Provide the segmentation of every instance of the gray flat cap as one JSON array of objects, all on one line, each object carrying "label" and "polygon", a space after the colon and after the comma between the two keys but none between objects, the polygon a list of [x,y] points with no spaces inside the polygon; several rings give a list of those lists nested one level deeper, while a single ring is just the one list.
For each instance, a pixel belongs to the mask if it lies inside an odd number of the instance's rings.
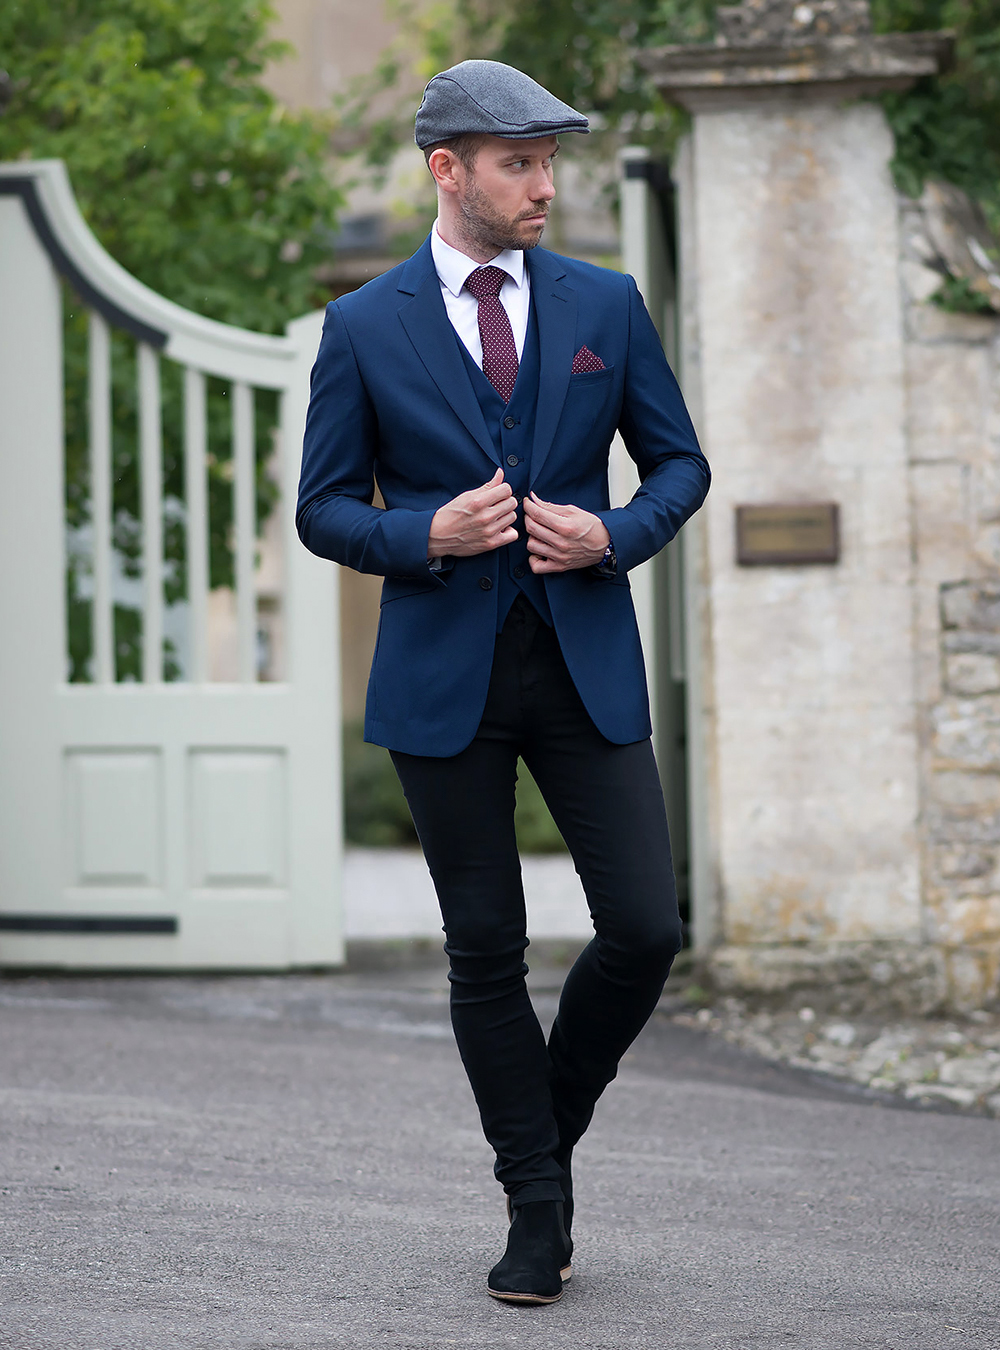
[{"label": "gray flat cap", "polygon": [[434,76],[426,87],[415,121],[415,141],[421,149],[440,141],[468,133],[483,133],[510,139],[531,139],[569,132],[589,133],[588,118],[565,104],[524,73],[503,63],[487,60],[466,60]]}]

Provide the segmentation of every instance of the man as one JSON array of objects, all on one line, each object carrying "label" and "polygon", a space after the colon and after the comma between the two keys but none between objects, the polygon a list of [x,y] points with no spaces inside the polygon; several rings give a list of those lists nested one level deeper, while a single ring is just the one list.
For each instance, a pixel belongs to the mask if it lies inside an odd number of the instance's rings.
[{"label": "man", "polygon": [[[410,260],[328,307],[307,420],[297,523],[302,541],[316,554],[386,578],[366,712],[366,738],[390,749],[440,901],[449,954],[453,1028],[508,1200],[508,1249],[488,1276],[488,1293],[514,1302],[553,1303],[570,1273],[572,1206],[571,1155],[620,1059],[654,1009],[681,938],[662,795],[652,752],[643,659],[628,583],[628,571],[660,550],[704,500],[710,474],[653,326],[631,278],[537,249],[554,194],[553,165],[560,133],[589,131],[587,120],[519,71],[491,61],[466,61],[431,79],[416,117],[416,136],[438,188],[438,218],[429,238]],[[525,989],[525,910],[513,822],[517,757],[525,759],[569,847],[584,885],[597,934],[568,975],[547,1045]],[[628,506],[609,510],[607,455],[619,427],[642,482]],[[372,505],[376,478],[386,507]]]}]

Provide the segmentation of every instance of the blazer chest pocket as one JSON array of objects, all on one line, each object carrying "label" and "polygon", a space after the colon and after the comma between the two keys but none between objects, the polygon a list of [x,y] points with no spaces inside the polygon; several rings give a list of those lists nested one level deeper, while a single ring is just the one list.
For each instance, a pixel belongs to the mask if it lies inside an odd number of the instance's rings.
[{"label": "blazer chest pocket", "polygon": [[569,393],[581,392],[587,389],[605,385],[613,379],[615,367],[611,366],[600,370],[579,372],[570,375]]}]

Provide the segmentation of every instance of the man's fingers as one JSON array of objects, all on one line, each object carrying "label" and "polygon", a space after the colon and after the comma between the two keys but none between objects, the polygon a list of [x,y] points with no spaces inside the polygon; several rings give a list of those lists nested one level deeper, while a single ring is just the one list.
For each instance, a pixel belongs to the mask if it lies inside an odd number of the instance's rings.
[{"label": "man's fingers", "polygon": [[574,523],[560,516],[544,516],[539,514],[531,515],[526,513],[525,520],[528,533],[543,537],[543,533],[559,540],[575,538],[579,532]]},{"label": "man's fingers", "polygon": [[561,548],[565,541],[559,534],[534,520],[528,528],[528,543],[530,548],[532,541],[537,541],[553,548]]},{"label": "man's fingers", "polygon": [[494,484],[487,484],[483,488],[475,490],[472,499],[474,506],[483,507],[488,507],[511,498],[513,494],[509,484],[502,482]]},{"label": "man's fingers", "polygon": [[504,482],[503,467],[497,469],[492,478],[480,487],[467,491],[455,499],[456,503],[461,502],[473,510],[477,510],[495,503],[511,495],[511,488]]},{"label": "man's fingers", "polygon": [[527,500],[532,504],[560,515],[567,515],[571,514],[579,508],[569,505],[562,505],[549,502],[539,498],[535,492],[531,492]]},{"label": "man's fingers", "polygon": [[533,501],[530,497],[525,499],[525,507],[526,519],[531,519],[548,523],[553,528],[563,528],[571,524],[574,508],[555,508],[543,503]]},{"label": "man's fingers", "polygon": [[564,572],[572,569],[559,562],[533,555],[529,559],[529,566],[533,573],[538,574],[547,574]]}]

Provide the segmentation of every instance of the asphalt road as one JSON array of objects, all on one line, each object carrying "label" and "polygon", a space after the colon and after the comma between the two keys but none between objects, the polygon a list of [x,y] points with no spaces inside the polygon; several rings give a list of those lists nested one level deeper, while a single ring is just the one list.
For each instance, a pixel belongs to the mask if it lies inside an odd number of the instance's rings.
[{"label": "asphalt road", "polygon": [[[0,1308],[0,1345],[6,1350],[314,1350],[327,1347],[615,1350],[683,1347],[695,1350],[1000,1347],[1000,1121],[891,1108],[777,1068],[658,1019],[626,1062],[579,1153],[576,1273],[561,1304],[531,1310],[498,1305],[484,1294],[484,1277],[503,1247],[503,1201],[449,1031],[443,981],[435,974],[225,979],[21,979],[0,981]],[[552,1013],[552,994],[540,993],[541,1011]]]}]

